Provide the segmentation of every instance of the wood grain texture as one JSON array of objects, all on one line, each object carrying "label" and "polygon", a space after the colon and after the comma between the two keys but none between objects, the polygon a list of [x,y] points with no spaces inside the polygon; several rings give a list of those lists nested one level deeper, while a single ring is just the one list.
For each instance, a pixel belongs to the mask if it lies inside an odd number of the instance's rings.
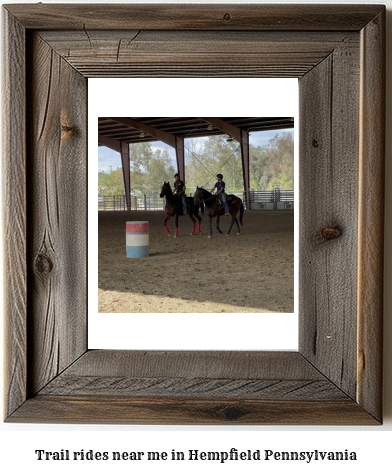
[{"label": "wood grain texture", "polygon": [[[2,115],[3,135],[2,157],[3,183],[4,247],[4,300],[3,304],[5,319],[5,351],[6,355],[4,379],[5,397],[4,410],[7,417],[26,400],[26,385],[27,373],[26,354],[27,278],[26,249],[26,133],[25,48],[25,32],[20,22],[7,12],[4,12],[3,19],[3,89],[2,93],[3,103]],[[7,54],[10,50],[14,54]]]},{"label": "wood grain texture", "polygon": [[306,32],[294,32],[284,35],[280,32],[276,32],[164,31],[112,31],[88,30],[79,32],[43,31],[39,34],[46,42],[75,68],[86,77],[119,76],[129,77],[146,74],[186,76],[190,75],[205,76],[240,76],[252,74],[259,76],[284,77],[299,77],[305,74],[326,56],[343,43],[348,47],[352,41],[356,47],[357,33],[343,32],[320,33]]},{"label": "wood grain texture", "polygon": [[199,398],[191,399],[141,399],[100,396],[73,397],[69,396],[38,396],[24,404],[9,421],[13,422],[56,423],[85,423],[148,424],[152,425],[173,424],[234,425],[268,425],[272,424],[285,425],[374,425],[378,423],[369,414],[353,401],[347,398],[341,401],[303,401],[255,400],[241,399],[232,401],[225,399],[203,400]]},{"label": "wood grain texture", "polygon": [[74,363],[67,371],[67,375],[73,376],[132,377],[186,377],[217,378],[266,379],[277,378],[291,380],[324,380],[324,376],[317,370],[299,353],[293,352],[223,351],[152,351],[90,350]]},{"label": "wood grain texture", "polygon": [[364,27],[380,10],[380,5],[311,5],[286,5],[282,4],[266,5],[202,5],[168,4],[164,5],[146,5],[80,4],[76,5],[68,4],[54,5],[42,4],[6,5],[8,10],[18,17],[26,28],[37,29],[67,29],[71,30],[96,29],[110,30],[115,29],[208,30],[276,30],[295,31],[300,30],[316,31],[323,30],[336,31],[341,30],[356,31]]},{"label": "wood grain texture", "polygon": [[298,400],[343,400],[347,396],[311,365],[301,354],[293,352],[232,352],[210,351],[126,351],[94,350],[86,353],[54,380],[40,391],[40,395],[72,395],[76,396],[93,395],[98,392],[106,396],[157,398],[193,398],[197,396],[204,399],[221,398],[230,398]]},{"label": "wood grain texture", "polygon": [[[359,94],[359,51],[342,47],[337,49],[300,81],[301,125],[300,196],[300,239],[301,243],[300,254],[300,350],[308,360],[354,399],[356,391],[356,330],[357,308],[356,296],[357,253],[358,171],[359,130],[358,126]],[[323,233],[325,228],[337,227],[341,234],[335,239],[328,239]]]},{"label": "wood grain texture", "polygon": [[29,265],[31,326],[29,344],[33,362],[30,369],[29,388],[33,395],[86,350],[86,328],[85,321],[87,317],[87,285],[86,252],[87,229],[86,122],[86,79],[80,75],[34,33],[30,39],[32,44],[31,97],[31,114],[30,153],[28,170],[30,178],[28,211],[29,243]]},{"label": "wood grain texture", "polygon": [[385,12],[383,11],[361,31],[361,82],[360,115],[361,128],[360,143],[359,210],[358,279],[358,377],[357,396],[358,402],[378,419],[382,419],[382,342],[383,278],[384,194],[385,117]]},{"label": "wood grain texture", "polygon": [[[384,146],[384,48],[385,6],[266,5],[182,5],[29,5],[5,6],[5,152],[14,156],[5,166],[5,212],[7,285],[5,307],[7,321],[6,420],[15,422],[86,423],[291,424],[377,424],[382,422],[381,391],[382,253],[382,178]],[[86,92],[88,75],[161,77],[165,75],[267,77],[278,72],[283,77],[297,75],[300,79],[301,125],[301,302],[300,353],[223,353],[104,351],[86,351]],[[243,39],[233,46],[238,57],[246,56],[247,64],[241,68],[224,58],[214,64],[203,57],[202,43],[211,35],[219,34],[217,50],[206,48],[215,60],[229,47],[233,30]],[[200,48],[192,60],[183,67],[184,53]],[[271,58],[264,54],[265,40],[270,33]],[[118,30],[110,40],[104,30]],[[167,41],[166,61],[159,61]],[[244,54],[252,46],[258,54]],[[31,28],[27,43],[24,28]],[[28,158],[24,139],[28,133]],[[30,78],[26,95],[25,76]]]},{"label": "wood grain texture", "polygon": [[197,397],[203,399],[225,398],[232,400],[240,399],[265,400],[326,400],[330,401],[347,399],[346,395],[328,380],[291,380],[269,379],[211,379],[203,377],[161,377],[157,378],[145,377],[129,378],[125,377],[79,376],[70,376],[62,374],[40,392],[41,395],[94,396],[98,392],[103,396],[131,397],[136,400],[141,397],[181,399]]},{"label": "wood grain texture", "polygon": [[279,77],[286,78],[299,77],[304,71],[303,66],[294,70],[283,70],[277,71],[276,67],[272,68],[268,68],[264,66],[247,66],[242,68],[237,66],[216,65],[206,66],[188,66],[184,65],[164,66],[152,66],[140,64],[138,65],[129,65],[122,68],[117,66],[104,68],[106,69],[102,74],[94,67],[92,70],[84,69],[84,73],[86,77],[93,78],[97,77],[118,78],[124,77],[125,78],[170,78],[174,77],[185,78],[203,78],[207,77],[216,78],[272,78]]},{"label": "wood grain texture", "polygon": [[87,423],[100,423],[199,424],[321,424],[355,424],[374,424],[375,420],[315,368],[300,353],[272,352],[215,352],[119,351],[93,350],[86,353],[60,375],[56,377],[33,399],[28,401],[9,421],[27,422],[31,420],[52,423],[76,422]]}]

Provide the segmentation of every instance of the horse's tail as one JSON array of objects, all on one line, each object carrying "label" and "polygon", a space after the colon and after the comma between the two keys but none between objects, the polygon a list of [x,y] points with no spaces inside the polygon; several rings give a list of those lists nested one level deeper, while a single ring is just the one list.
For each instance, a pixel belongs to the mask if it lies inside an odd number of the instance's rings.
[{"label": "horse's tail", "polygon": [[243,220],[244,210],[244,206],[243,202],[241,202],[240,211],[240,218],[239,218],[241,226],[243,226]]}]

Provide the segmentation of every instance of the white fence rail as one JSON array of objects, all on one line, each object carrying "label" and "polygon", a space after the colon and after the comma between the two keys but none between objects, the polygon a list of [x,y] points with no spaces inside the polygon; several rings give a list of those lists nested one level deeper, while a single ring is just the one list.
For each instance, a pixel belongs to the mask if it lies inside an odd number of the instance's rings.
[{"label": "white fence rail", "polygon": [[278,188],[275,189],[270,191],[250,191],[250,202],[252,210],[294,210],[294,190],[281,190]]},{"label": "white fence rail", "polygon": [[[294,210],[294,190],[285,190],[275,189],[271,191],[250,191],[250,201],[252,210]],[[157,194],[149,195],[131,195],[131,210],[137,210],[148,211],[152,210],[155,211],[164,209],[164,200]],[[98,210],[113,211],[122,211],[127,210],[126,200],[125,196],[98,196]],[[246,206],[245,193],[232,193],[241,198]]]},{"label": "white fence rail", "polygon": [[[133,196],[131,198],[131,210],[163,210],[164,206],[163,199],[157,195]],[[98,196],[98,210],[115,211],[122,211],[127,210],[127,205],[125,196]]]}]

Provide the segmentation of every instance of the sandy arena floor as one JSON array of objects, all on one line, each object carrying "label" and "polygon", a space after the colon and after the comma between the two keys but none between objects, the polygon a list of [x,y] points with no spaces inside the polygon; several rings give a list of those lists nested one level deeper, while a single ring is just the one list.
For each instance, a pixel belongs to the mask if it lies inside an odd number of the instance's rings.
[{"label": "sandy arena floor", "polygon": [[[215,233],[212,239],[208,239],[208,217],[204,216],[202,224],[202,235],[190,235],[192,224],[188,216],[180,217],[179,230],[180,234],[178,239],[166,235],[163,225],[165,213],[161,211],[106,212],[98,211],[99,223],[99,313],[208,313],[227,312],[242,313],[280,312],[289,313],[294,312],[294,242],[293,231],[294,213],[290,211],[245,211],[243,232],[238,237],[234,226],[230,237],[222,236]],[[126,258],[125,237],[125,222],[133,220],[148,220],[150,224],[150,257],[139,259]],[[230,217],[222,217],[221,229],[225,231],[229,228]],[[167,223],[174,234],[174,217]]]}]

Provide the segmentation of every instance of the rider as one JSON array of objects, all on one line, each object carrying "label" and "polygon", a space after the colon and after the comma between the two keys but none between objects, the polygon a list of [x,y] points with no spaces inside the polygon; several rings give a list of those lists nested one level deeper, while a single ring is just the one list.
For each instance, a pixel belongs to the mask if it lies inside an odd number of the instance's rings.
[{"label": "rider", "polygon": [[186,189],[185,184],[180,178],[179,174],[177,172],[174,176],[175,180],[174,185],[175,190],[175,194],[180,197],[181,197],[183,206],[183,213],[187,215],[187,207],[185,191]]},{"label": "rider", "polygon": [[223,175],[219,173],[219,174],[215,175],[218,180],[214,186],[211,191],[212,192],[213,192],[215,188],[217,190],[216,194],[217,196],[221,196],[224,206],[225,210],[225,215],[229,215],[229,207],[227,203],[226,196],[225,187],[225,183],[223,180]]}]

